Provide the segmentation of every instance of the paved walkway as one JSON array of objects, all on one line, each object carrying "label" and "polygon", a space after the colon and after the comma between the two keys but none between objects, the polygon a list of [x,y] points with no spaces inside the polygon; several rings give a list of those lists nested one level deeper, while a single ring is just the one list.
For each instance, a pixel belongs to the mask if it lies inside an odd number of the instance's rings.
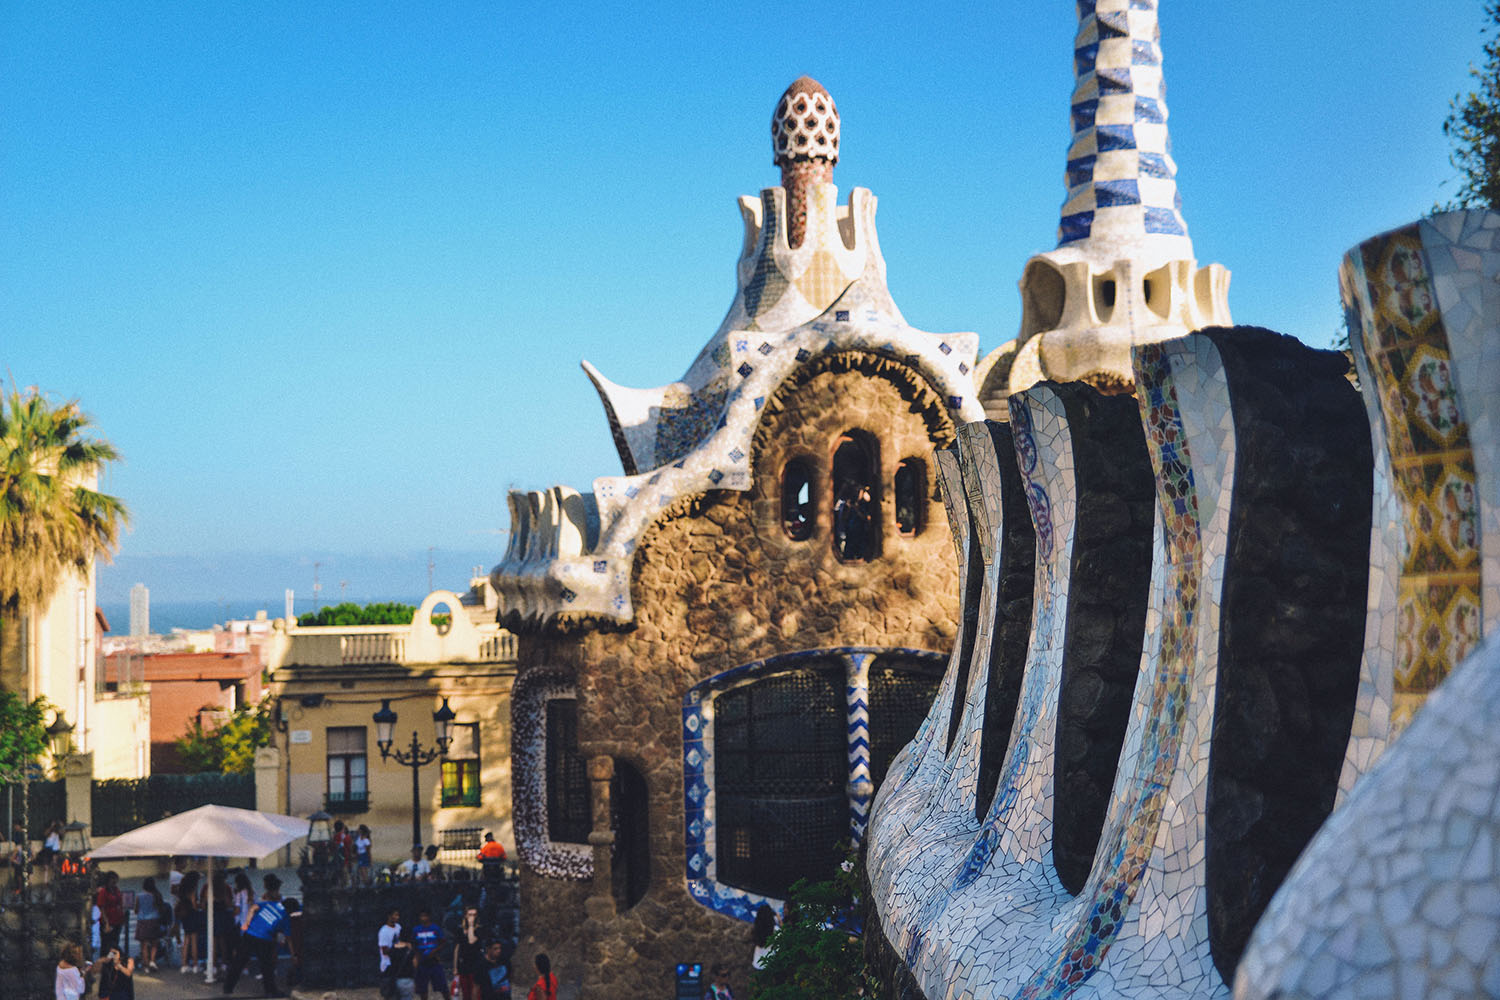
[{"label": "paved walkway", "polygon": [[[174,966],[170,971],[164,968],[156,974],[136,973],[136,1000],[199,1000],[203,998],[220,998],[224,996],[221,983],[205,984],[203,973],[180,974]],[[331,991],[293,989],[290,994],[296,1000],[323,1000],[326,996],[338,1000],[378,1000],[378,990],[374,988],[361,989],[342,989]],[[260,997],[260,982],[248,971],[238,983],[235,995],[246,998]]]}]

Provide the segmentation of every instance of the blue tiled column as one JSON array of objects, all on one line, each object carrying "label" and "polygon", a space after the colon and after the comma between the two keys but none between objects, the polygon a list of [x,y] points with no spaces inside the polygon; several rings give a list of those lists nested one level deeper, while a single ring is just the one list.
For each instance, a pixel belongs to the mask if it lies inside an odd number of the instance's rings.
[{"label": "blue tiled column", "polygon": [[862,842],[868,819],[874,789],[871,778],[870,759],[868,692],[868,672],[874,653],[851,653],[846,660],[847,727],[849,778],[848,790],[850,803],[851,838],[856,847]]}]

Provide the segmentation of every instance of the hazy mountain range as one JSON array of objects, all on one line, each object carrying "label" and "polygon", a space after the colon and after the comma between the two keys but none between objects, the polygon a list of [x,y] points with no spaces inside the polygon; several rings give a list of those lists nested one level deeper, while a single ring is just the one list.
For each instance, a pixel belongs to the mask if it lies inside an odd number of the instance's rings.
[{"label": "hazy mountain range", "polygon": [[[102,605],[126,604],[133,584],[145,583],[153,602],[272,602],[272,614],[279,614],[285,589],[295,590],[299,611],[313,598],[314,572],[321,584],[320,603],[329,604],[345,600],[363,602],[425,595],[429,590],[429,551],[424,549],[392,554],[315,553],[229,553],[206,555],[118,555],[112,563],[98,565],[98,602]],[[477,566],[485,574],[503,557],[503,545],[488,549],[462,550],[436,548],[431,551],[432,588],[464,591]]]}]

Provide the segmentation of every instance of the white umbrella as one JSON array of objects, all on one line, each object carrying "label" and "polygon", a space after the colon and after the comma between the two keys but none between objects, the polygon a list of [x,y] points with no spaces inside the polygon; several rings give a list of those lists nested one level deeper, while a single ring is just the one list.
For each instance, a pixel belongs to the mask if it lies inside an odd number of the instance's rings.
[{"label": "white umbrella", "polygon": [[[90,852],[93,859],[150,856],[189,856],[261,858],[308,833],[309,820],[290,816],[209,804],[184,812],[115,837],[106,845]],[[213,982],[215,975],[213,917],[214,908],[213,873],[211,865],[208,881],[206,982]]]}]

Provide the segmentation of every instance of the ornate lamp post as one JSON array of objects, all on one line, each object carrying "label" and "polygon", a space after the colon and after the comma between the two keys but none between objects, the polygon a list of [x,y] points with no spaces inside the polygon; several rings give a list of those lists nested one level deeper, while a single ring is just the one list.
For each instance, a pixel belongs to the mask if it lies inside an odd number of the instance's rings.
[{"label": "ornate lamp post", "polygon": [[[32,863],[30,845],[30,784],[37,766],[33,763],[25,763],[20,768],[22,841],[20,845],[21,863],[19,872],[20,888],[24,897],[27,891]],[[75,727],[67,721],[63,712],[59,709],[52,724],[47,727],[46,732],[53,757],[58,762],[66,755],[71,745],[71,735]]]},{"label": "ornate lamp post", "polygon": [[319,810],[308,817],[309,823],[307,846],[302,852],[302,862],[299,868],[299,875],[305,884],[326,884],[335,880],[337,872],[330,850],[332,837],[331,828],[332,817],[325,811]]},{"label": "ornate lamp post", "polygon": [[450,728],[455,716],[445,696],[439,709],[433,713],[436,741],[435,748],[425,748],[420,744],[417,731],[413,730],[409,749],[392,749],[395,727],[399,717],[390,707],[390,699],[383,699],[381,709],[372,715],[377,729],[377,744],[383,760],[394,758],[398,764],[412,768],[412,845],[421,844],[419,774],[420,768],[446,755],[451,739]]},{"label": "ornate lamp post", "polygon": [[64,854],[80,858],[88,853],[91,849],[91,839],[87,833],[88,825],[75,820],[65,825],[61,838],[61,850]]},{"label": "ornate lamp post", "polygon": [[62,710],[58,710],[55,720],[46,730],[54,760],[59,760],[65,756],[71,748],[71,736],[76,726],[67,721]]}]

